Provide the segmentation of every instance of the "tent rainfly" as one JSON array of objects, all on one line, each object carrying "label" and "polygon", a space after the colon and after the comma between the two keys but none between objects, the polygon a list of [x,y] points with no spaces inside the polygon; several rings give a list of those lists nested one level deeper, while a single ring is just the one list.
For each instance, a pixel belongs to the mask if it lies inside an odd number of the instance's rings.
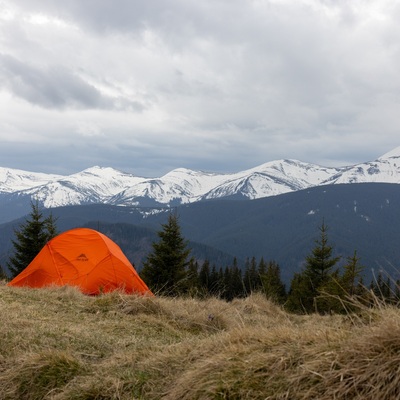
[{"label": "tent rainfly", "polygon": [[77,228],[65,232],[57,236],[48,242],[30,264],[7,285],[12,286],[22,286],[36,288],[54,285],[59,286],[69,285],[79,287],[84,294],[95,295],[112,291],[119,289],[129,294],[135,293],[152,295],[152,293],[143,281],[117,244],[103,234],[95,230],[86,228]]}]

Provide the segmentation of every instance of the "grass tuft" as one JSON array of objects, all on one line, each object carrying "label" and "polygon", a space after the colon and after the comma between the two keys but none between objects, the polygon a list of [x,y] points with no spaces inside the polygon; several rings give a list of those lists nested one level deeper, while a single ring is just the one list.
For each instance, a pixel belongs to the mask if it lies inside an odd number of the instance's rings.
[{"label": "grass tuft", "polygon": [[73,288],[50,288],[38,290],[0,286],[0,399],[102,400],[155,399],[185,400],[220,399],[296,399],[400,399],[400,310],[376,300],[374,306],[359,304],[351,305],[356,312],[345,315],[291,315],[259,294],[227,303],[216,298],[204,299],[131,296],[118,292],[109,293],[96,297],[85,296]]},{"label": "grass tuft", "polygon": [[74,377],[80,374],[85,373],[85,369],[81,362],[69,354],[64,352],[50,351],[45,351],[40,353],[28,354],[17,360],[17,363],[5,367],[0,380],[2,388],[2,399],[38,400],[47,398],[56,393],[58,389],[65,387]]}]

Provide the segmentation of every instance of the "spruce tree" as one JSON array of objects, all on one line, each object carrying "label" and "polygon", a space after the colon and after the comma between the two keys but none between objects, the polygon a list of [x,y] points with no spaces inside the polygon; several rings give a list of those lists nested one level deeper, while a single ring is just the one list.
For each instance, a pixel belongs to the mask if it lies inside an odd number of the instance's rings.
[{"label": "spruce tree", "polygon": [[228,301],[232,301],[235,298],[241,298],[246,297],[247,294],[244,285],[241,269],[238,267],[236,257],[232,266],[233,267],[226,267],[224,275],[224,279],[225,287],[224,294],[223,298]]},{"label": "spruce tree", "polygon": [[309,256],[306,257],[305,274],[311,283],[314,294],[316,295],[320,286],[326,283],[332,268],[336,265],[340,258],[341,257],[332,257],[333,247],[328,244],[327,231],[327,227],[324,222],[323,222],[320,228],[320,239],[315,241],[316,245]]},{"label": "spruce tree", "polygon": [[359,263],[360,259],[357,255],[357,251],[355,249],[353,256],[347,258],[347,262],[343,268],[343,275],[341,278],[341,284],[347,296],[354,296],[358,294],[358,290],[360,281],[362,277],[362,273],[365,268]]},{"label": "spruce tree", "polygon": [[[271,300],[279,304],[283,304],[286,299],[286,290],[284,285],[281,279],[280,267],[276,262],[272,261],[268,263],[267,268],[265,272],[261,274],[262,285],[264,294]],[[259,267],[261,271],[265,268],[261,264],[261,268]]]},{"label": "spruce tree", "polygon": [[141,273],[143,279],[153,292],[172,296],[180,294],[184,292],[187,285],[185,281],[187,273],[186,267],[190,264],[188,258],[191,250],[187,248],[187,243],[182,236],[177,216],[170,213],[167,224],[162,224],[162,230],[158,231],[159,241],[153,244],[153,252],[148,255]]},{"label": "spruce tree", "polygon": [[51,214],[48,218],[44,218],[39,206],[38,200],[35,203],[31,201],[31,212],[28,219],[21,225],[19,230],[15,230],[14,235],[15,233],[16,240],[11,240],[14,248],[14,254],[10,258],[8,266],[13,278],[26,268],[41,250],[48,241],[57,235],[56,221]]},{"label": "spruce tree", "polygon": [[374,284],[373,280],[371,283],[371,287],[375,296],[381,300],[386,302],[390,302],[390,301],[393,296],[393,291],[391,286],[391,280],[389,276],[385,279],[384,279],[382,271],[379,271],[375,284]]},{"label": "spruce tree", "polygon": [[247,292],[248,295],[260,289],[261,283],[260,277],[258,272],[257,271],[257,264],[256,259],[254,256],[250,259],[252,260],[247,259],[245,265],[244,280],[245,288]]},{"label": "spruce tree", "polygon": [[291,311],[300,312],[309,312],[316,311],[323,312],[327,311],[318,307],[317,297],[319,296],[321,289],[325,288],[331,278],[332,268],[336,265],[340,257],[332,257],[333,247],[328,245],[327,228],[323,220],[320,230],[320,238],[315,241],[316,245],[312,250],[311,254],[306,257],[306,263],[303,271],[299,274],[295,276],[292,282],[292,287],[289,293],[287,306]]},{"label": "spruce tree", "polygon": [[313,310],[314,299],[311,294],[312,289],[309,281],[303,272],[299,273],[295,273],[292,279],[289,291],[287,300],[285,304],[285,308],[290,312],[305,314]]},{"label": "spruce tree", "polygon": [[328,312],[343,313],[353,312],[359,309],[359,308],[355,299],[360,300],[361,296],[365,294],[365,290],[362,284],[362,274],[364,267],[360,265],[359,261],[360,259],[357,255],[357,251],[354,251],[353,256],[347,257],[347,261],[342,270],[342,275],[338,269],[331,273],[329,279],[319,289],[321,295],[318,299],[318,309]]},{"label": "spruce tree", "polygon": [[194,296],[198,295],[199,289],[199,266],[197,261],[192,258],[193,259],[190,259],[187,271],[187,277],[186,281],[187,287],[187,291],[190,295]]},{"label": "spruce tree", "polygon": [[219,274],[217,270],[217,268],[215,264],[214,263],[211,269],[209,280],[209,288],[210,294],[211,294],[217,297],[220,295],[221,285],[221,283],[219,279]]},{"label": "spruce tree", "polygon": [[210,293],[211,286],[210,285],[210,265],[209,260],[206,259],[203,263],[200,269],[199,276],[199,283],[200,289],[203,294],[208,296]]}]

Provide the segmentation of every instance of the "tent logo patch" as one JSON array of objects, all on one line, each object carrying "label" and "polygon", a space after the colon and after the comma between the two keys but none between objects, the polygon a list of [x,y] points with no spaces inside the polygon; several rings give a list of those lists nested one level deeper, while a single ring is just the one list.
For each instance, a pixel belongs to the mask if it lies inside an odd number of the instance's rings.
[{"label": "tent logo patch", "polygon": [[83,253],[81,254],[77,257],[77,261],[88,261],[88,260],[87,256]]}]

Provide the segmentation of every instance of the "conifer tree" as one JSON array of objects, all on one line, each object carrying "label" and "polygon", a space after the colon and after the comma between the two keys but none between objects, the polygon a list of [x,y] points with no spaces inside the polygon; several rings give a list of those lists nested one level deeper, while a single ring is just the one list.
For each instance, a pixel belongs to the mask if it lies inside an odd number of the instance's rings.
[{"label": "conifer tree", "polygon": [[15,230],[15,234],[16,240],[11,240],[14,247],[14,254],[10,258],[8,266],[13,278],[14,277],[27,267],[48,241],[57,235],[56,221],[51,214],[46,218],[44,219],[37,200],[35,203],[31,202],[31,212],[28,219],[21,225],[19,230]]},{"label": "conifer tree", "polygon": [[186,281],[187,285],[187,292],[191,295],[193,296],[198,294],[199,290],[199,268],[198,261],[197,261],[192,258],[189,262],[187,273],[187,277]]},{"label": "conifer tree", "polygon": [[385,279],[384,279],[382,271],[379,271],[378,275],[376,279],[376,282],[372,281],[371,283],[371,287],[376,297],[386,302],[390,302],[393,295],[391,280],[389,276]]},{"label": "conifer tree", "polygon": [[241,269],[237,266],[234,265],[232,268],[231,275],[231,280],[232,298],[243,298],[247,296],[247,293],[244,286],[243,282],[243,278]]},{"label": "conifer tree", "polygon": [[262,256],[258,265],[258,274],[261,281],[261,277],[265,274],[267,269],[267,265]]},{"label": "conifer tree", "polygon": [[189,263],[189,259],[190,249],[187,248],[187,243],[182,236],[177,216],[170,213],[167,224],[162,224],[162,230],[158,231],[159,241],[153,244],[153,252],[148,255],[141,273],[143,279],[153,292],[160,293],[173,296],[184,292],[187,285],[185,281],[187,273],[186,269]]},{"label": "conifer tree", "polygon": [[315,241],[316,245],[312,251],[312,253],[306,257],[305,274],[310,281],[314,294],[317,294],[318,288],[326,282],[332,269],[337,263],[341,257],[332,257],[333,248],[328,244],[327,231],[327,227],[324,222],[323,222],[320,228],[320,239]]},{"label": "conifer tree", "polygon": [[218,271],[218,278],[217,287],[218,293],[221,298],[223,298],[224,292],[226,288],[225,287],[224,271],[223,268],[220,267]]},{"label": "conifer tree", "polygon": [[[270,261],[267,266],[265,272],[261,274],[262,285],[264,294],[271,300],[279,304],[283,304],[286,299],[286,290],[281,278],[280,268],[278,264],[274,261]],[[261,265],[261,269],[259,266],[259,270],[263,271],[263,265]]]},{"label": "conifer tree", "polygon": [[209,293],[215,296],[219,296],[220,294],[222,283],[219,279],[219,274],[217,270],[217,268],[215,264],[214,263],[211,269],[209,280]]},{"label": "conifer tree", "polygon": [[370,288],[371,288],[373,292],[378,298],[383,299],[383,290],[382,292],[383,284],[383,278],[382,273],[380,270],[376,279],[375,276],[371,282]]},{"label": "conifer tree", "polygon": [[257,262],[255,257],[253,256],[250,261],[248,258],[245,265],[244,280],[245,288],[247,292],[247,294],[249,294],[259,289],[261,285],[261,281],[259,275],[257,271]]},{"label": "conifer tree", "polygon": [[366,293],[362,283],[362,274],[364,267],[359,262],[360,259],[357,255],[357,251],[354,251],[353,256],[347,258],[347,262],[343,267],[343,272],[341,275],[338,269],[333,272],[325,283],[319,289],[321,295],[318,299],[318,305],[320,310],[338,313],[347,313],[358,309],[357,303],[354,301],[356,296],[360,300],[362,295]]},{"label": "conifer tree", "polygon": [[353,296],[359,294],[357,289],[359,288],[359,283],[362,277],[362,273],[365,268],[359,263],[360,259],[357,255],[357,251],[355,249],[353,256],[347,258],[347,262],[343,268],[343,275],[340,281],[342,287],[343,287],[345,294],[349,296]]},{"label": "conifer tree", "polygon": [[292,285],[296,286],[290,289],[287,306],[291,311],[300,312],[308,312],[317,311],[322,312],[326,311],[318,307],[317,298],[322,288],[325,288],[331,277],[331,271],[341,257],[332,257],[333,250],[332,246],[328,245],[327,228],[323,220],[320,230],[320,238],[315,241],[316,244],[311,253],[306,258],[306,262],[304,270],[293,278]]},{"label": "conifer tree", "polygon": [[305,314],[311,311],[313,311],[314,299],[311,294],[312,288],[309,281],[305,275],[304,271],[300,273],[295,273],[291,281],[290,287],[287,300],[285,304],[285,308],[290,312]]},{"label": "conifer tree", "polygon": [[231,299],[232,287],[231,289],[232,277],[231,268],[227,266],[224,270],[223,275],[223,290],[220,297],[226,300],[231,300],[232,298]]},{"label": "conifer tree", "polygon": [[384,295],[385,295],[385,299],[387,302],[391,302],[393,297],[392,281],[390,276],[389,275],[386,279]]},{"label": "conifer tree", "polygon": [[240,298],[245,297],[245,292],[243,279],[241,270],[238,265],[236,256],[231,267],[225,267],[224,276],[224,285],[223,298],[228,301],[232,301],[235,298]]},{"label": "conifer tree", "polygon": [[49,240],[57,236],[59,232],[58,232],[56,224],[57,219],[55,218],[54,217],[52,213],[50,213],[48,217],[45,220],[45,228],[47,232],[48,240]]},{"label": "conifer tree", "polygon": [[200,269],[199,276],[199,283],[200,289],[204,295],[209,295],[211,289],[210,280],[210,265],[209,260],[206,259],[203,263]]},{"label": "conifer tree", "polygon": [[241,268],[239,268],[235,258],[234,263],[231,267],[227,267],[225,270],[224,279],[225,284],[224,299],[231,302],[234,298],[244,298],[247,294],[244,285]]}]

